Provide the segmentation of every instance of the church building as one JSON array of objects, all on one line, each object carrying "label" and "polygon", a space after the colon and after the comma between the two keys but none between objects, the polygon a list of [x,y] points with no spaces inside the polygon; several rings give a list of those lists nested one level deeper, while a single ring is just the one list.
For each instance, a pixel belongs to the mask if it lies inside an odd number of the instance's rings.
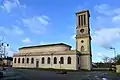
[{"label": "church building", "polygon": [[91,38],[90,34],[89,19],[90,15],[88,10],[84,10],[86,11],[77,12],[76,15],[76,48],[75,50],[71,50],[71,46],[67,44],[61,43],[49,44],[43,45],[39,45],[23,47],[19,48],[19,49],[18,53],[14,54],[13,57],[13,67],[28,68],[49,68],[60,69],[77,70],[81,70],[79,69],[86,70],[91,70],[92,68],[92,62],[91,45]]}]

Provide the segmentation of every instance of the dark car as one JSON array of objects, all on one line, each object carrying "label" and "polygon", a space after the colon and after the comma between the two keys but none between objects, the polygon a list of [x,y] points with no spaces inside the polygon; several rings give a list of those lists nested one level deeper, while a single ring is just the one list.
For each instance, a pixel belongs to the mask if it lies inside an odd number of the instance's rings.
[{"label": "dark car", "polygon": [[3,67],[2,69],[3,71],[7,69]]},{"label": "dark car", "polygon": [[63,70],[61,71],[59,71],[58,74],[67,74],[67,71]]}]

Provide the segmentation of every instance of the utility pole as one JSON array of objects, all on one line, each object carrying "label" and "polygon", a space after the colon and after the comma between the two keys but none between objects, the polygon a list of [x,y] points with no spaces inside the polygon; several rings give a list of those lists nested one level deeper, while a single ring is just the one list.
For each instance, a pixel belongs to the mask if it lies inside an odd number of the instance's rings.
[{"label": "utility pole", "polygon": [[8,44],[2,40],[0,40],[0,53],[1,61],[1,65],[2,67],[4,63],[3,59],[6,58],[7,53],[6,48],[10,45]]},{"label": "utility pole", "polygon": [[117,56],[115,48],[111,47],[108,49],[112,49],[114,52],[115,61],[114,62],[115,70],[116,72],[116,62],[117,62],[116,58]]}]

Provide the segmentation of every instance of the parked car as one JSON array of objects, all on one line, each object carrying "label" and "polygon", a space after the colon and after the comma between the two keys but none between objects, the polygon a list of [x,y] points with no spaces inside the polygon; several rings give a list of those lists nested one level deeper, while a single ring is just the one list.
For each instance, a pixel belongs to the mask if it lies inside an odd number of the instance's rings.
[{"label": "parked car", "polygon": [[67,71],[65,70],[61,70],[57,73],[62,74],[67,74]]}]

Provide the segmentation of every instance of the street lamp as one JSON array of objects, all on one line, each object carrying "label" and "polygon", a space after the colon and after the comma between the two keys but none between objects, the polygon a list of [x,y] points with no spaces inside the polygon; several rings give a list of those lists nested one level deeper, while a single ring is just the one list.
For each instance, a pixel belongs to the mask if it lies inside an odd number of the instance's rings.
[{"label": "street lamp", "polygon": [[112,49],[114,52],[115,61],[114,62],[115,70],[116,72],[116,63],[117,61],[116,58],[117,60],[116,56],[117,57],[115,48],[111,47],[108,49]]},{"label": "street lamp", "polygon": [[1,42],[0,45],[0,53],[2,64],[3,66],[4,62],[3,59],[6,58],[6,52],[7,54],[6,50],[6,46],[7,47],[10,45],[5,42]]},{"label": "street lamp", "polygon": [[116,55],[117,57],[116,52],[115,48],[111,47],[109,48],[112,49],[114,52],[115,62],[116,64]]},{"label": "street lamp", "polygon": [[60,71],[61,69],[61,59],[59,62],[60,66]]}]

